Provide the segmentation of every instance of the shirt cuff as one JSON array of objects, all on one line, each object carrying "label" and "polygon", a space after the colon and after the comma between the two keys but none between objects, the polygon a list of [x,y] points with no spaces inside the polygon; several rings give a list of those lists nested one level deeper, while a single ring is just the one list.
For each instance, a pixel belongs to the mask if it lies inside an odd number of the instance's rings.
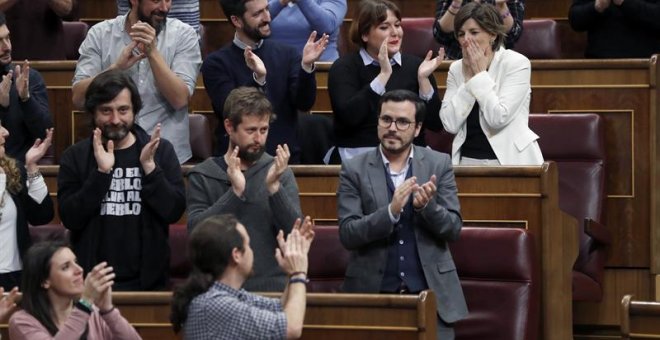
[{"label": "shirt cuff", "polygon": [[390,220],[392,223],[393,224],[398,223],[400,218],[400,214],[397,216],[396,217],[392,214],[391,209],[391,204],[392,203],[388,204],[387,209]]},{"label": "shirt cuff", "polygon": [[312,65],[311,69],[307,69],[305,66],[305,65],[301,60],[301,67],[303,70],[309,74],[313,73],[314,72],[316,68],[315,67],[315,63],[312,63]]},{"label": "shirt cuff", "polygon": [[257,80],[257,77],[255,72],[253,72],[253,79],[258,85],[262,87],[266,85],[266,81],[265,81],[262,83]]},{"label": "shirt cuff", "polygon": [[422,93],[420,88],[419,95],[419,96],[423,101],[427,102],[431,99],[434,93],[434,90],[432,89],[427,93]]},{"label": "shirt cuff", "polygon": [[41,204],[47,195],[48,193],[47,187],[43,176],[40,176],[35,179],[26,181],[26,186],[28,189],[28,194],[36,203]]},{"label": "shirt cuff", "polygon": [[370,84],[371,89],[377,94],[381,96],[385,93],[385,86],[380,83],[376,77]]}]

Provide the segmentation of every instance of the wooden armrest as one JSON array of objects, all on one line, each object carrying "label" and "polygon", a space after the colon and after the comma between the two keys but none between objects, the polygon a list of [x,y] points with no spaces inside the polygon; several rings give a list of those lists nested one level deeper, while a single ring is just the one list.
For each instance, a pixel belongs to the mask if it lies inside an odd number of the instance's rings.
[{"label": "wooden armrest", "polygon": [[611,237],[610,233],[606,227],[598,222],[588,218],[584,220],[584,229],[585,233],[593,238],[600,243],[608,245],[611,244]]}]

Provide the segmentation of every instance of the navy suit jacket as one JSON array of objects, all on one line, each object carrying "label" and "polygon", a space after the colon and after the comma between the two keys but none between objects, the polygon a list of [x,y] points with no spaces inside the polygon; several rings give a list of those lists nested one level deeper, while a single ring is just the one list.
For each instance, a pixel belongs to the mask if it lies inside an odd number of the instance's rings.
[{"label": "navy suit jacket", "polygon": [[[388,212],[389,198],[381,152],[377,149],[345,161],[342,166],[338,191],[338,207],[340,240],[344,246],[351,251],[351,258],[347,269],[343,290],[347,292],[364,293],[379,293],[387,262],[388,248],[388,238],[394,231]],[[467,314],[467,308],[454,263],[447,242],[458,239],[462,225],[457,190],[450,156],[422,147],[414,146],[413,173],[419,183],[426,183],[434,173],[436,175],[437,195],[420,211],[415,211],[413,219],[414,231],[421,263],[427,284],[435,292],[438,315],[447,323],[452,323],[461,319]]]}]

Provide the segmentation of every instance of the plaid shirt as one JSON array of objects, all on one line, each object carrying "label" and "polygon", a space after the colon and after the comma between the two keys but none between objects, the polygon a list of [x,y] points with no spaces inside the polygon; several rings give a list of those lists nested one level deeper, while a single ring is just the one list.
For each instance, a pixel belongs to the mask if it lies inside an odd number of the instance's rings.
[{"label": "plaid shirt", "polygon": [[287,320],[279,300],[275,299],[262,297],[243,290],[237,290],[216,281],[205,293],[199,295],[192,300],[189,306],[187,319],[184,328],[184,338],[188,340],[225,339],[229,340],[244,339],[286,339]]},{"label": "plaid shirt", "polygon": [[[446,33],[441,30],[438,21],[447,11],[451,5],[452,0],[436,0],[436,19],[433,28],[433,34],[435,38],[440,44],[444,46],[447,59],[457,60],[462,58],[462,50],[455,37],[454,32]],[[508,0],[507,6],[514,21],[514,23],[505,40],[505,47],[509,49],[513,47],[514,43],[518,40],[522,33],[522,24],[524,16],[524,0]],[[495,5],[495,0],[485,0],[481,1]],[[464,0],[464,4],[473,1],[471,0]]]}]

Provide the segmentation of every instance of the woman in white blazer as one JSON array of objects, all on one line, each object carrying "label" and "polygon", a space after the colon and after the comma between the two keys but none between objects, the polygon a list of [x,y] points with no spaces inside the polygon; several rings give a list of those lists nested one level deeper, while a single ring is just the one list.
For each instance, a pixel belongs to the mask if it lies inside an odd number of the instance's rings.
[{"label": "woman in white blazer", "polygon": [[530,77],[531,73],[531,63],[526,57],[514,51],[502,48],[505,34],[502,18],[491,4],[472,2],[462,7],[455,16],[455,30],[457,38],[462,48],[463,58],[451,64],[447,80],[447,86],[440,112],[440,117],[445,130],[456,135],[452,147],[452,160],[453,164],[472,165],[496,164],[507,165],[537,165],[543,163],[543,156],[536,140],[540,138],[528,127],[529,108],[531,95]]}]

